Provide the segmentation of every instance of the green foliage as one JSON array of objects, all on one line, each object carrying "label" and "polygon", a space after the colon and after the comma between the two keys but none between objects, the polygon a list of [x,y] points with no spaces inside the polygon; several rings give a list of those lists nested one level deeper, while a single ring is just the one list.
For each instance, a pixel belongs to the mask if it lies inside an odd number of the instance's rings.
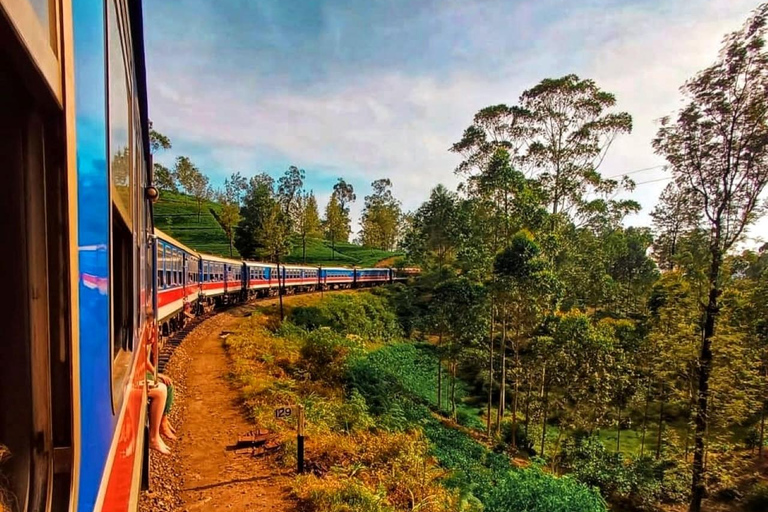
[{"label": "green foliage", "polygon": [[331,385],[337,385],[343,382],[347,373],[348,358],[363,349],[359,341],[341,336],[335,332],[326,329],[311,331],[304,339],[300,349],[301,358],[298,366],[308,378],[324,381]]},{"label": "green foliage", "polygon": [[367,340],[380,340],[387,341],[398,337],[401,333],[396,317],[383,298],[367,293],[347,294],[331,295],[315,306],[297,307],[292,310],[289,318],[296,325],[310,330],[326,327],[345,335],[355,335]]},{"label": "green foliage", "polygon": [[[218,203],[205,201],[199,223],[197,219],[197,204],[194,198],[184,194],[180,194],[169,191],[163,191],[158,201],[154,206],[154,222],[157,227],[191,248],[206,253],[221,256],[229,256],[229,242],[226,234],[216,218],[220,211],[221,207]],[[236,251],[233,256],[239,256]]]}]

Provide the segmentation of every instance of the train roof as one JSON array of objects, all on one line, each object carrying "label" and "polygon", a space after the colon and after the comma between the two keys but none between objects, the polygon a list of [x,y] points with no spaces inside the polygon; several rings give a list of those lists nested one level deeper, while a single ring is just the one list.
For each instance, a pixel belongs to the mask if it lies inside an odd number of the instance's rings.
[{"label": "train roof", "polygon": [[207,254],[202,253],[198,253],[201,259],[204,260],[224,263],[240,265],[242,264],[242,260],[237,260],[228,258],[224,258]]},{"label": "train roof", "polygon": [[316,266],[298,265],[285,264],[281,264],[281,267],[295,269],[312,270],[316,270],[320,267]]},{"label": "train roof", "polygon": [[260,267],[266,267],[275,268],[278,266],[277,265],[273,263],[263,262],[248,260],[244,260],[244,262],[247,266]]},{"label": "train roof", "polygon": [[193,250],[159,229],[155,227],[154,231],[157,238],[176,246],[191,254],[195,255],[199,254],[198,251]]},{"label": "train roof", "polygon": [[351,271],[355,270],[351,267],[332,267],[322,266],[321,268],[324,270],[329,270],[336,271],[340,270],[347,271]]}]

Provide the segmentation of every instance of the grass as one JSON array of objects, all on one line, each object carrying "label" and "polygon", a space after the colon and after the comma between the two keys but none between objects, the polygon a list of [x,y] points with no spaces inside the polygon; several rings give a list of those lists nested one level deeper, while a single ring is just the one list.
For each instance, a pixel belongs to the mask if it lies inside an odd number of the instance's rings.
[{"label": "grass", "polygon": [[[168,234],[194,250],[214,255],[229,257],[230,253],[228,238],[211,211],[220,212],[220,205],[209,200],[203,203],[199,222],[197,204],[194,198],[190,196],[164,191],[154,206],[154,220],[157,227]],[[239,254],[234,247],[232,256],[239,259]]]},{"label": "grass", "polygon": [[[183,194],[164,191],[154,206],[154,220],[157,227],[191,248],[201,252],[230,258],[229,240],[214,214],[218,214],[221,208],[217,202],[205,201],[202,207],[199,222],[197,204],[193,197]],[[285,259],[286,263],[304,263],[309,265],[374,267],[380,262],[390,263],[402,253],[369,248],[346,242],[337,242],[333,251],[329,241],[317,238],[308,238],[306,246],[306,258],[304,258],[301,240],[297,235],[292,238],[292,249],[290,255]],[[233,246],[231,256],[235,258],[241,257]]]}]

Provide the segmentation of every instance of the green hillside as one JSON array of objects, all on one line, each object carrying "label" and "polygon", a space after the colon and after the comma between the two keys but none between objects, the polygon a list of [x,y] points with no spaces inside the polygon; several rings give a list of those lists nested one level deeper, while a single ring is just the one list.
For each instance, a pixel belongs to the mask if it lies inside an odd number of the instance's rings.
[{"label": "green hillside", "polygon": [[[194,198],[186,195],[163,191],[158,201],[154,206],[154,220],[157,227],[186,245],[198,251],[221,256],[229,256],[229,243],[225,233],[210,210],[218,212],[221,208],[217,203],[207,200],[203,206],[199,222],[198,223],[197,204]],[[233,247],[233,256],[239,259],[239,253]]]},{"label": "green hillside", "polygon": [[[220,205],[211,201],[205,201],[198,223],[197,204],[194,198],[186,195],[163,191],[154,208],[154,220],[157,227],[191,248],[206,253],[229,257],[229,244],[225,233],[212,212],[220,212]],[[398,253],[368,248],[346,242],[339,242],[335,244],[336,251],[332,251],[330,242],[314,238],[307,240],[306,251],[306,263],[312,265],[327,265],[371,267],[382,261],[401,255]],[[285,260],[290,263],[303,263],[302,246],[300,237],[294,237],[292,244],[292,252]],[[233,257],[240,258],[237,249],[233,248]]]}]

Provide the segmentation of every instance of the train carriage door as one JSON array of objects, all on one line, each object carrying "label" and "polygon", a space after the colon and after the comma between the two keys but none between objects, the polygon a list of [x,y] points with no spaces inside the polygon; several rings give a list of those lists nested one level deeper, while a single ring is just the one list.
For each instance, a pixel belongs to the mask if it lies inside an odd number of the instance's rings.
[{"label": "train carriage door", "polygon": [[71,309],[73,271],[70,265],[69,210],[71,189],[66,154],[66,108],[61,61],[59,2],[35,0],[31,2],[0,2],[0,192],[0,238],[3,250],[0,259],[0,281],[3,285],[0,306],[4,319],[0,344],[0,509],[13,511],[64,510],[68,507],[72,465]]}]

